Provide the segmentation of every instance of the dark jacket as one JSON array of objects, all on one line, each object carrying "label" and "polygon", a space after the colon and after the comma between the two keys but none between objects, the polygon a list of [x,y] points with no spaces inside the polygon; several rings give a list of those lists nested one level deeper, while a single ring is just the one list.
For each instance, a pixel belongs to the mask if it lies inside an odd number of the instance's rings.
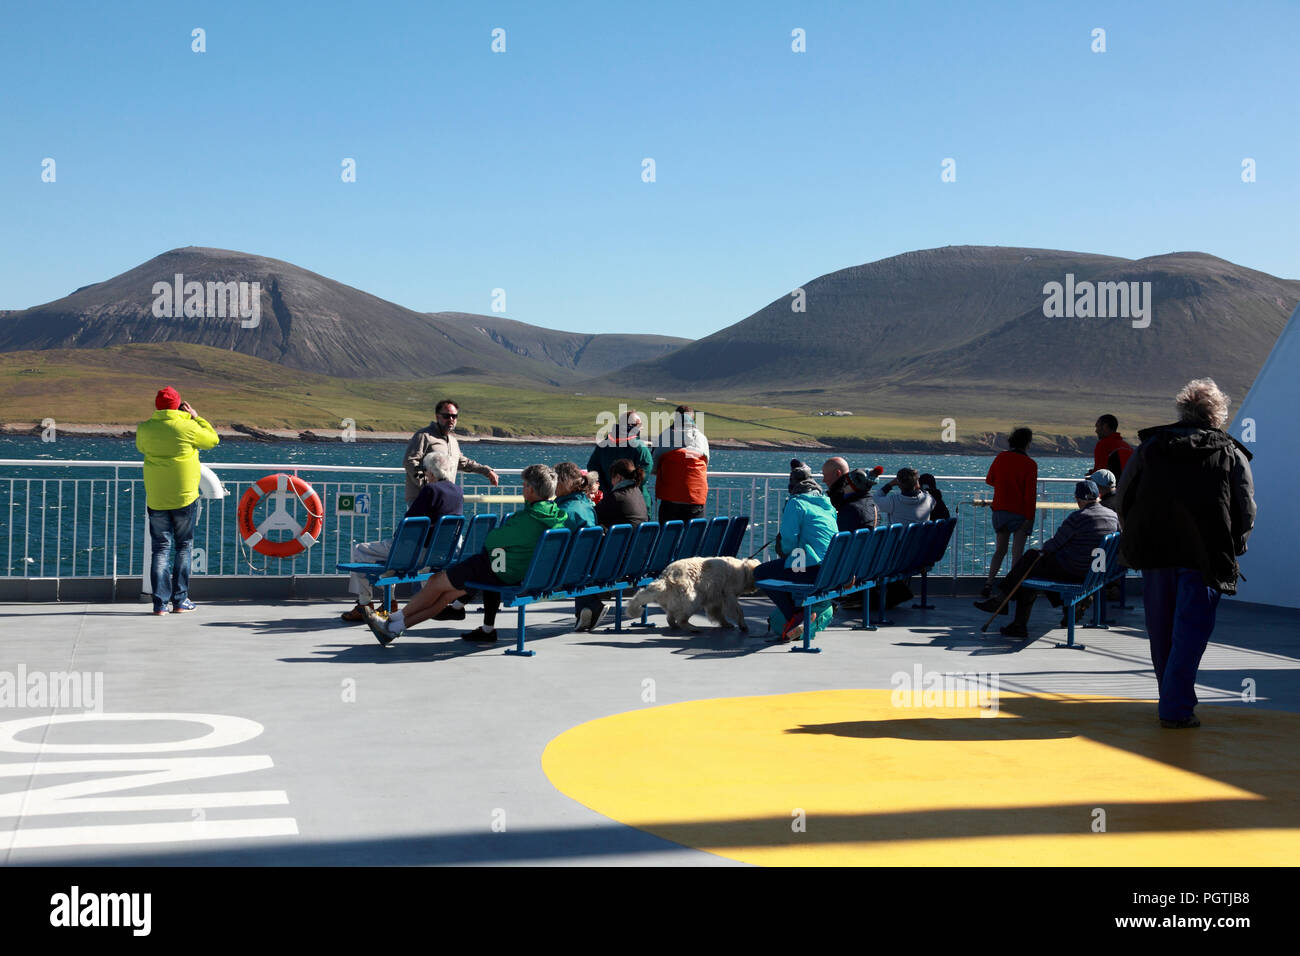
[{"label": "dark jacket", "polygon": [[607,494],[612,484],[610,469],[617,460],[626,458],[643,468],[644,474],[641,490],[647,510],[651,507],[653,502],[649,486],[649,477],[653,464],[652,452],[648,445],[636,438],[620,442],[612,437],[604,445],[598,444],[592,452],[586,466],[587,471],[596,471],[600,481],[600,489]]},{"label": "dark jacket", "polygon": [[1200,571],[1206,585],[1226,594],[1235,594],[1239,569],[1235,558],[1245,552],[1256,514],[1249,451],[1224,431],[1181,423],[1140,430],[1140,445],[1125,467],[1117,488],[1119,520],[1124,533],[1120,544],[1126,563],[1133,568],[1187,568]]},{"label": "dark jacket", "polygon": [[444,480],[422,485],[416,498],[409,506],[404,517],[428,517],[435,526],[443,515],[463,515],[463,493],[459,486],[448,480]]},{"label": "dark jacket", "polygon": [[837,527],[839,531],[854,531],[862,528],[875,529],[878,519],[878,510],[869,490],[858,492],[849,481],[847,472],[830,485],[828,491],[830,501],[836,512]]},{"label": "dark jacket", "polygon": [[630,524],[635,527],[649,518],[643,495],[634,482],[629,480],[621,483],[605,493],[601,501],[596,507],[596,519],[601,526],[608,528],[616,524]]},{"label": "dark jacket", "polygon": [[1068,515],[1052,538],[1045,543],[1042,549],[1042,554],[1053,554],[1058,564],[1078,580],[1084,580],[1091,568],[1094,550],[1098,548],[1106,535],[1119,530],[1115,512],[1096,503]]}]

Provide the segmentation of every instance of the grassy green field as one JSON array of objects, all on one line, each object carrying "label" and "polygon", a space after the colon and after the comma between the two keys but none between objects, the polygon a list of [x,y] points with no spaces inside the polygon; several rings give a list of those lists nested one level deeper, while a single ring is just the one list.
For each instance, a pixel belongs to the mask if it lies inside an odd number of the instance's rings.
[{"label": "grassy green field", "polygon": [[[47,416],[68,424],[133,424],[151,415],[153,395],[164,383],[174,385],[204,416],[219,426],[241,423],[268,429],[337,429],[344,418],[354,419],[358,431],[408,431],[429,422],[437,399],[450,396],[462,404],[462,427],[472,432],[509,435],[594,435],[602,413],[617,412],[621,402],[638,409],[652,421],[656,412],[666,417],[678,402],[693,404],[702,416],[701,425],[709,438],[785,444],[823,438],[845,441],[939,441],[943,415],[883,404],[877,395],[868,402],[841,391],[786,399],[797,408],[715,401],[693,395],[600,395],[517,387],[465,377],[393,382],[334,378],[299,371],[229,351],[187,344],[137,344],[99,349],[0,353],[0,417],[6,422],[38,422]],[[987,432],[1005,432],[1020,421],[1003,416],[954,414],[957,440],[970,441]],[[1055,421],[1038,416],[1031,424],[1044,434],[1087,435],[1092,421]],[[814,409],[852,409],[852,417],[817,416]]]}]

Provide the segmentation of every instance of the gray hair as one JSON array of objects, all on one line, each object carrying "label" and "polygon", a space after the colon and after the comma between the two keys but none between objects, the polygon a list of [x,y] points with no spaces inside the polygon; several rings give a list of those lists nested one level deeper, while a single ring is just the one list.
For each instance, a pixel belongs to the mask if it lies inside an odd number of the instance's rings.
[{"label": "gray hair", "polygon": [[523,469],[521,476],[523,484],[530,488],[541,500],[550,500],[555,494],[557,480],[555,470],[544,464],[534,464]]},{"label": "gray hair", "polygon": [[443,452],[435,450],[426,454],[421,462],[421,468],[429,482],[436,482],[448,479],[451,471],[449,459]]},{"label": "gray hair", "polygon": [[1223,428],[1229,421],[1228,411],[1230,399],[1211,378],[1192,380],[1180,390],[1175,399],[1176,405],[1181,421],[1194,423],[1203,427],[1219,429]]}]

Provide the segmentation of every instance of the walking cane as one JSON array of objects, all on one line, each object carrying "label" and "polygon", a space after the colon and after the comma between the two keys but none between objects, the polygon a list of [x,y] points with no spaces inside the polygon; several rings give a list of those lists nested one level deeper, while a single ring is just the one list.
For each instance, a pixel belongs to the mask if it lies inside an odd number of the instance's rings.
[{"label": "walking cane", "polygon": [[1042,552],[1040,552],[1023,575],[1010,592],[1005,595],[1001,603],[981,628],[981,633],[986,632],[989,626],[1002,611],[1011,598],[1018,590],[1021,585],[1030,575],[1038,563],[1042,556]]}]

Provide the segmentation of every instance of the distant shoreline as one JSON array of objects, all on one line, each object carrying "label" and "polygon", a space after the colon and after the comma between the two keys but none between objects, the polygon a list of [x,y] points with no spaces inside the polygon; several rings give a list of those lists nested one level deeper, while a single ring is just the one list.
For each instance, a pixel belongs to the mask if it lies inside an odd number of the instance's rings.
[{"label": "distant shoreline", "polygon": [[[833,445],[813,440],[798,442],[747,441],[709,438],[711,446],[722,449],[761,451],[832,451],[859,454],[907,454],[993,455],[1004,448],[995,442],[880,439],[869,443],[847,441]],[[340,442],[342,433],[339,429],[264,429],[237,423],[216,428],[222,441],[272,444]],[[475,445],[586,445],[595,443],[592,436],[537,435],[515,436],[464,435],[457,433],[459,443]],[[90,438],[134,439],[135,424],[56,424],[58,436],[71,439]],[[351,443],[406,443],[415,429],[410,432],[357,431]],[[1063,446],[1043,443],[1039,453],[1065,456],[1090,455],[1090,449],[1083,447],[1087,439],[1066,437]],[[0,423],[0,437],[39,437],[42,431],[41,425],[34,423]]]}]

